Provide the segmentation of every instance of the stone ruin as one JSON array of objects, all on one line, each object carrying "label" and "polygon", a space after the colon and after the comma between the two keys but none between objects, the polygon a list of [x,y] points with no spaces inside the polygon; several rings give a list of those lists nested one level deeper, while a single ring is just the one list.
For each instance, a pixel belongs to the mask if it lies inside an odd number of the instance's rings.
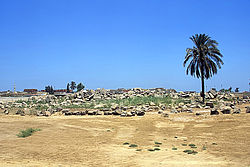
[{"label": "stone ruin", "polygon": [[[236,108],[236,104],[250,103],[249,96],[237,97],[232,93],[217,92],[214,88],[204,94],[205,95],[207,102],[202,105],[200,94],[192,91],[186,92],[178,92],[173,89],[156,88],[152,89],[132,88],[134,89],[120,89],[112,90],[106,89],[86,90],[82,90],[79,92],[66,94],[63,96],[48,95],[40,96],[32,96],[27,101],[15,102],[0,102],[0,108],[4,114],[10,114],[11,108],[17,108],[17,111],[13,114],[22,115],[22,116],[27,115],[48,116],[61,114],[66,116],[75,115],[118,115],[122,117],[141,116],[145,115],[146,112],[151,112],[156,111],[164,117],[168,117],[168,114],[185,112],[192,113],[194,108],[205,109],[211,109],[211,115],[216,115],[220,112],[224,114],[238,114],[241,112],[239,108]],[[172,99],[182,99],[183,102],[176,104],[154,104],[154,102],[150,102],[149,104],[138,104],[135,106],[121,106],[112,102],[110,107],[105,107],[105,105],[101,103],[97,104],[94,102],[100,101],[119,100],[132,98],[134,97],[169,97]],[[78,107],[89,103],[94,104],[91,109]],[[250,108],[246,108],[246,112],[249,113]],[[201,113],[196,113],[196,115],[201,115]],[[75,108],[71,109],[73,105]]]}]

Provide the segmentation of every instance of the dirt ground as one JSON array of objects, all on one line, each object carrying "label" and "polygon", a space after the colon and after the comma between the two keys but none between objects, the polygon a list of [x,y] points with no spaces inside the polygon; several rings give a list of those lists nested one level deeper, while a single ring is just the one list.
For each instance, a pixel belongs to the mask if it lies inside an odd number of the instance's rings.
[{"label": "dirt ground", "polygon": [[[250,167],[250,114],[246,114],[245,105],[241,105],[242,113],[233,115],[225,115],[211,116],[205,112],[201,115],[197,116],[193,113],[170,114],[169,118],[162,117],[156,113],[148,113],[142,117],[137,117],[125,118],[117,116],[54,116],[50,117],[12,116],[0,115],[0,166],[69,166],[87,166],[100,167],[104,166],[141,167],[161,166],[168,167],[185,166],[220,167],[237,166]],[[15,135],[25,128],[39,128],[42,130],[26,138],[19,138]],[[194,144],[198,147],[193,149],[199,153],[195,155],[182,152],[190,148],[189,144]],[[147,151],[155,148],[155,141],[160,142],[159,151]],[[122,144],[126,142],[139,146],[134,148]],[[177,150],[172,150],[172,148],[177,148]],[[182,144],[187,144],[187,146],[183,146]],[[136,150],[141,148],[141,151]]]}]

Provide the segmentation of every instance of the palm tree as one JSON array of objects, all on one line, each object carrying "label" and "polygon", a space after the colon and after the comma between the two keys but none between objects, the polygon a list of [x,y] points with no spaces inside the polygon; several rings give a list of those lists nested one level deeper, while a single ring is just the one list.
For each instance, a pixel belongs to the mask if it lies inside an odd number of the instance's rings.
[{"label": "palm tree", "polygon": [[73,81],[71,81],[70,88],[72,89],[72,93],[76,87],[76,83]]},{"label": "palm tree", "polygon": [[187,48],[186,50],[186,54],[185,59],[183,64],[185,68],[186,63],[190,60],[189,64],[187,67],[186,73],[188,76],[189,72],[193,76],[199,78],[201,78],[202,90],[201,95],[203,99],[203,104],[205,100],[204,85],[204,79],[207,79],[211,77],[215,74],[217,73],[217,66],[220,70],[222,64],[224,64],[222,60],[221,59],[223,56],[220,52],[218,48],[217,49],[218,44],[216,41],[211,39],[208,35],[204,34],[197,34],[194,36],[190,37],[190,38],[195,45],[193,48]]}]

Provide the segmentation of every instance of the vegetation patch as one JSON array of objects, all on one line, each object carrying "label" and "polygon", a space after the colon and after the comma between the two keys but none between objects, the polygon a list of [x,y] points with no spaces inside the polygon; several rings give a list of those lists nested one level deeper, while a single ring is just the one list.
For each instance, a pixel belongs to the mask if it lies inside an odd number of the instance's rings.
[{"label": "vegetation patch", "polygon": [[187,153],[192,152],[192,150],[185,150],[182,152]]},{"label": "vegetation patch", "polygon": [[155,141],[154,143],[157,145],[161,145],[162,143]]},{"label": "vegetation patch", "polygon": [[197,151],[191,150],[185,150],[182,152],[189,154],[193,154],[194,155],[198,153]]},{"label": "vegetation patch", "polygon": [[19,137],[24,138],[32,135],[34,132],[41,131],[41,129],[38,129],[28,128],[25,130],[21,130],[19,134],[16,135]]},{"label": "vegetation patch", "polygon": [[182,144],[182,146],[187,146],[187,144]]},{"label": "vegetation patch", "polygon": [[177,148],[175,147],[173,147],[172,150],[177,150]]},{"label": "vegetation patch", "polygon": [[127,142],[123,143],[123,145],[130,145],[128,144],[130,143]]},{"label": "vegetation patch", "polygon": [[155,151],[159,151],[161,149],[159,148],[154,148]]},{"label": "vegetation patch", "polygon": [[136,149],[136,151],[142,151],[142,149]]},{"label": "vegetation patch", "polygon": [[156,150],[152,149],[148,149],[148,151],[152,151],[151,152]]},{"label": "vegetation patch", "polygon": [[132,144],[128,147],[137,147],[139,145],[133,144]]}]

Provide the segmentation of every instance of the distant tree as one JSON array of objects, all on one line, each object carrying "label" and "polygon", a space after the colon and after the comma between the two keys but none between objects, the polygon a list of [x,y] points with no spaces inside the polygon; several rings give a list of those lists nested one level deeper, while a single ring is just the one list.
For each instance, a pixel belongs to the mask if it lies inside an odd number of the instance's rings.
[{"label": "distant tree", "polygon": [[54,91],[52,86],[45,86],[45,92],[48,92],[50,94],[54,94]]},{"label": "distant tree", "polygon": [[76,83],[73,81],[71,81],[70,87],[73,92],[76,87]]},{"label": "distant tree", "polygon": [[77,86],[77,92],[78,92],[84,89],[86,87],[81,83],[80,82]]},{"label": "distant tree", "polygon": [[70,91],[70,86],[68,82],[67,87],[67,93],[71,92]]},{"label": "distant tree", "polygon": [[50,94],[54,94],[54,90],[52,86],[50,86]]},{"label": "distant tree", "polygon": [[203,104],[205,101],[205,88],[204,79],[207,79],[211,77],[215,74],[217,73],[217,67],[220,69],[223,64],[223,62],[221,59],[223,56],[220,52],[218,48],[217,49],[218,44],[216,41],[211,39],[208,35],[204,34],[197,34],[194,36],[190,37],[190,38],[195,45],[193,48],[187,48],[186,50],[186,54],[185,59],[183,64],[185,68],[186,63],[190,60],[189,64],[187,67],[186,74],[190,73],[193,76],[201,79],[202,90],[201,95],[203,99]]},{"label": "distant tree", "polygon": [[228,92],[231,92],[232,91],[232,87],[231,86],[228,90]]},{"label": "distant tree", "polygon": [[45,86],[45,92],[48,92],[49,94],[50,90],[50,86]]},{"label": "distant tree", "polygon": [[239,92],[239,88],[237,88],[236,87],[235,92]]}]

